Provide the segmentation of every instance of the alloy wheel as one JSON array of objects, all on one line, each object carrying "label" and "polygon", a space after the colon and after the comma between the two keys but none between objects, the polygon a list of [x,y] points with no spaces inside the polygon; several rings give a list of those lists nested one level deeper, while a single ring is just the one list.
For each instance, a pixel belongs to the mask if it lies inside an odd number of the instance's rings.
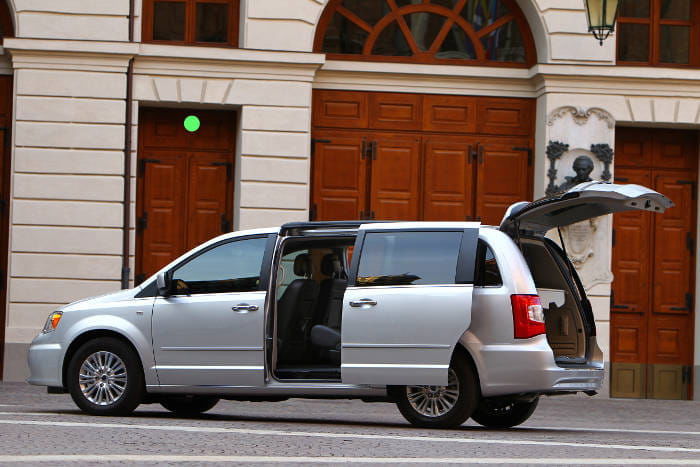
[{"label": "alloy wheel", "polygon": [[448,386],[406,386],[407,398],[410,405],[417,413],[427,417],[439,417],[449,412],[453,409],[458,400],[460,388],[459,381],[454,370],[450,368],[448,374]]},{"label": "alloy wheel", "polygon": [[127,373],[125,364],[119,356],[109,351],[98,351],[88,356],[83,362],[80,368],[79,379],[79,386],[85,398],[94,404],[102,406],[107,406],[113,404],[121,398],[126,390],[127,380]]}]

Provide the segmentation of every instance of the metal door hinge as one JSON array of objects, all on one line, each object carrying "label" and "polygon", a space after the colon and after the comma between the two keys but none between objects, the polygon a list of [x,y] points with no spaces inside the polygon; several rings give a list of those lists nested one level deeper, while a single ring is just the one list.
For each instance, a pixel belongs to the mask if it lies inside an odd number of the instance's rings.
[{"label": "metal door hinge", "polygon": [[369,149],[369,156],[370,160],[374,160],[373,161],[377,159],[377,151],[378,143],[375,141],[368,143]]},{"label": "metal door hinge", "polygon": [[315,203],[311,205],[309,212],[309,220],[312,221],[316,220],[317,216],[317,203],[316,205]]},{"label": "metal door hinge", "polygon": [[533,152],[531,148],[527,147],[513,147],[512,150],[517,151],[522,151],[527,153],[528,161],[528,166],[531,166],[533,162]]},{"label": "metal door hinge", "polygon": [[230,222],[225,214],[221,214],[221,229],[222,233],[227,233],[231,231],[231,222]]},{"label": "metal door hinge", "polygon": [[693,236],[690,232],[688,232],[686,238],[686,246],[691,255],[694,255],[695,251],[695,240]]},{"label": "metal door hinge", "polygon": [[687,366],[683,366],[682,373],[682,380],[683,384],[691,384],[692,382],[692,366],[685,365]]},{"label": "metal door hinge", "polygon": [[485,155],[484,154],[484,148],[480,143],[477,147],[478,156],[478,160],[479,164],[483,164]]},{"label": "metal door hinge", "polygon": [[233,164],[230,162],[215,162],[210,165],[215,166],[221,166],[226,167],[227,179],[228,181],[232,180],[232,170]]},{"label": "metal door hinge", "polygon": [[139,160],[138,175],[141,176],[146,173],[145,172],[145,167],[147,163],[159,163],[162,161],[155,159],[144,158]]},{"label": "metal door hinge", "polygon": [[143,232],[148,226],[148,212],[144,212],[142,216],[138,218],[136,224],[136,228],[138,232]]},{"label": "metal door hinge", "polygon": [[629,180],[628,178],[620,177],[615,177],[615,182],[629,182]]},{"label": "metal door hinge", "polygon": [[137,274],[135,277],[134,282],[135,286],[137,286],[144,282],[146,278],[146,275],[142,273],[143,274]]},{"label": "metal door hinge", "polygon": [[612,246],[614,247],[616,244],[616,229],[612,229]]},{"label": "metal door hinge", "polygon": [[474,145],[469,145],[468,148],[468,153],[469,163],[475,163],[477,160],[478,156],[476,148]]},{"label": "metal door hinge", "polygon": [[360,220],[371,220],[375,219],[375,212],[373,211],[364,211],[364,210],[360,212]]}]

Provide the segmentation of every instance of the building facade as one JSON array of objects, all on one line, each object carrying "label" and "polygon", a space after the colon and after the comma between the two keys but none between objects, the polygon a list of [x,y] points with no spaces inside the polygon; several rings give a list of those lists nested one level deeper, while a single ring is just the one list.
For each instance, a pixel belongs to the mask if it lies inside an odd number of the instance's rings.
[{"label": "building facade", "polygon": [[4,380],[22,380],[26,375],[25,351],[49,312],[67,302],[133,285],[188,249],[220,232],[299,221],[348,218],[443,220],[479,219],[497,225],[509,203],[537,198],[587,178],[644,184],[667,194],[677,205],[664,216],[628,214],[596,219],[561,230],[570,254],[584,281],[597,319],[598,338],[610,367],[610,394],[622,397],[700,399],[693,377],[700,371],[700,323],[696,309],[698,136],[700,125],[700,4],[690,0],[624,0],[617,34],[600,45],[588,34],[583,0],[62,0],[1,0],[0,111],[2,146],[1,302],[0,331]]}]

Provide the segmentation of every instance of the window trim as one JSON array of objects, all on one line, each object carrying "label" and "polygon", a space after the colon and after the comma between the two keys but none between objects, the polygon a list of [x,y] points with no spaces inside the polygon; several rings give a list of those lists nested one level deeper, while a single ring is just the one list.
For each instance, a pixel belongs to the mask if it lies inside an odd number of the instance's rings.
[{"label": "window trim", "polygon": [[[394,0],[386,0],[391,10],[368,31],[353,21],[358,27],[369,33],[362,54],[341,54],[324,52],[323,45],[327,30],[338,10],[348,11],[353,18],[358,16],[341,6],[343,0],[330,0],[326,6],[317,26],[313,50],[317,53],[325,53],[328,60],[416,63],[446,65],[507,67],[518,68],[529,68],[537,62],[537,56],[534,38],[526,18],[514,0],[500,0],[508,7],[510,20],[506,21],[497,20],[491,25],[486,26],[477,31],[458,13],[467,4],[468,0],[462,0],[451,11],[441,5],[426,3],[428,0],[420,4],[399,7]],[[481,39],[499,27],[504,26],[512,21],[517,25],[522,38],[525,51],[525,61],[521,63],[517,62],[503,62],[485,59]],[[423,53],[415,54],[418,49],[411,34],[406,34],[407,26],[405,18],[408,14],[421,12],[439,14],[447,19],[431,48]],[[450,27],[455,23],[461,25],[466,35],[469,36],[475,50],[476,59],[440,59],[433,56],[449,32]],[[394,23],[398,23],[413,54],[406,57],[372,55],[369,47],[379,37],[386,27]]]},{"label": "window trim", "polygon": [[[618,28],[616,40],[616,65],[621,66],[648,66],[668,68],[700,68],[700,2],[691,1],[690,21],[661,19],[661,0],[650,0],[650,16],[646,18],[639,18],[618,16]],[[689,64],[667,63],[660,61],[661,45],[661,29],[662,25],[673,25],[690,27],[689,40]],[[623,24],[634,24],[647,25],[649,29],[649,55],[647,61],[625,61],[620,59],[621,32]]]},{"label": "window trim", "polygon": [[[470,285],[474,285],[474,267],[476,255],[476,243],[478,240],[478,228],[428,228],[398,229],[388,228],[384,229],[359,230],[355,244],[355,248],[348,273],[348,287],[360,287],[364,288],[383,287],[436,287]],[[380,233],[438,233],[440,232],[451,232],[462,233],[455,274],[455,282],[451,284],[415,284],[395,285],[357,286],[357,277],[367,234]],[[472,267],[468,267],[466,261],[471,261]]]},{"label": "window trim", "polygon": [[[240,0],[144,0],[143,6],[142,29],[142,42],[156,44],[207,47],[239,48],[240,22]],[[229,5],[229,32],[228,41],[224,43],[204,42],[196,42],[196,7],[198,3],[217,3]],[[177,41],[157,40],[153,39],[154,30],[155,2],[160,1],[185,4],[185,41]]]}]

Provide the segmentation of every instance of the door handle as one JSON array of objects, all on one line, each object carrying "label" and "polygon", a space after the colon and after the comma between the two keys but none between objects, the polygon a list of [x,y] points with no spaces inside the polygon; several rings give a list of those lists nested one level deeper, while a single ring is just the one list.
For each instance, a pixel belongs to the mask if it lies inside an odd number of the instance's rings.
[{"label": "door handle", "polygon": [[238,313],[243,313],[254,312],[259,310],[259,307],[255,305],[251,305],[243,303],[232,307],[232,310]]},{"label": "door handle", "polygon": [[364,298],[366,299],[362,299],[355,301],[350,301],[349,303],[351,307],[375,306],[377,305],[377,302],[374,300]]}]

